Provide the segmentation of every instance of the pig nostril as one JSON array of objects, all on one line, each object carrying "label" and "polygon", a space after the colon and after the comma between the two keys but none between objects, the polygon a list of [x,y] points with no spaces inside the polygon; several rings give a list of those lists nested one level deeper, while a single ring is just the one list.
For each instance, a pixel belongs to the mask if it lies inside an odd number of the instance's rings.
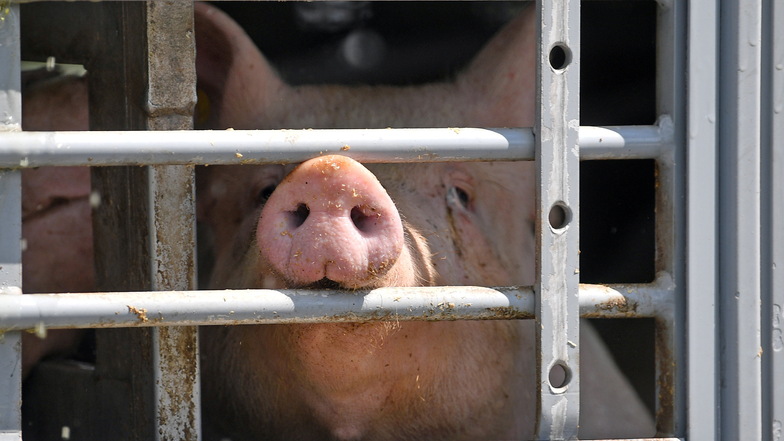
[{"label": "pig nostril", "polygon": [[[362,206],[356,206],[352,208],[350,215],[353,223],[360,232],[368,232],[372,229],[373,221],[381,215],[374,210],[375,209]],[[367,214],[369,211],[370,215]]]},{"label": "pig nostril", "polygon": [[305,221],[308,217],[310,211],[306,204],[300,203],[295,211],[291,211],[287,212],[290,223],[293,228],[297,228],[301,226]]}]

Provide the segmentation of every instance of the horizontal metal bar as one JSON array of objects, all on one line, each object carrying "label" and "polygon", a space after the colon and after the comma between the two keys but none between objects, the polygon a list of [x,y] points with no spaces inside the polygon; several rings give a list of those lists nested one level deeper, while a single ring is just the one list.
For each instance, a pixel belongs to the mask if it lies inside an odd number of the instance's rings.
[{"label": "horizontal metal bar", "polygon": [[[534,296],[531,287],[490,288],[469,286],[449,287],[385,288],[357,292],[300,290],[228,290],[39,294],[0,296],[0,332],[16,330],[37,330],[64,328],[97,328],[204,325],[342,322],[378,320],[528,319],[533,318]],[[609,287],[594,285],[580,285],[580,309],[582,317],[650,317],[668,310],[672,301],[671,289],[653,284]]]},{"label": "horizontal metal bar", "polygon": [[664,437],[662,438],[624,438],[621,440],[616,439],[594,440],[592,441],[685,441],[685,438],[678,438]]},{"label": "horizontal metal bar", "polygon": [[[685,438],[672,438],[666,437],[668,438],[623,438],[623,441],[685,441]],[[617,439],[607,439],[605,440],[592,440],[595,441],[622,441]]]},{"label": "horizontal metal bar", "polygon": [[18,431],[0,431],[0,441],[22,441],[22,431],[20,430]]},{"label": "horizontal metal bar", "polygon": [[[300,162],[326,153],[339,153],[363,162],[386,162],[395,163],[428,161],[433,162],[479,160],[498,161],[534,160],[534,138],[530,128],[512,129],[440,128],[436,129],[365,129],[183,131],[109,131],[0,133],[0,168],[83,165],[99,166],[180,164],[203,165],[275,163]],[[610,159],[657,158],[669,150],[665,126],[580,127],[581,159]]]},{"label": "horizontal metal bar", "polygon": [[612,285],[597,285],[581,284],[579,293],[580,313],[581,318],[640,318],[653,317],[665,319],[672,319],[674,312],[674,298],[675,286],[670,275],[662,271],[653,283],[647,284]]},{"label": "horizontal metal bar", "polygon": [[673,141],[673,125],[671,119],[666,115],[659,118],[657,125],[643,126],[615,126],[605,127],[581,126],[579,132],[580,160],[636,159],[656,159],[672,156]]}]

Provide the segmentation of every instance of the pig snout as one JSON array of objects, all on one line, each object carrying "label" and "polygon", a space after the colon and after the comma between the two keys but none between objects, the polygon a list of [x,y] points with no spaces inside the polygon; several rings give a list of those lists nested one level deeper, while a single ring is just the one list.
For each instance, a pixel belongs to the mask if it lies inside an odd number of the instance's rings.
[{"label": "pig snout", "polygon": [[358,162],[344,156],[324,156],[307,161],[296,168],[277,187],[262,210],[257,229],[257,244],[264,259],[288,284],[299,287],[326,283],[345,288],[359,288],[371,285],[385,275],[398,259],[404,246],[404,231],[400,216],[391,198],[373,174]]}]

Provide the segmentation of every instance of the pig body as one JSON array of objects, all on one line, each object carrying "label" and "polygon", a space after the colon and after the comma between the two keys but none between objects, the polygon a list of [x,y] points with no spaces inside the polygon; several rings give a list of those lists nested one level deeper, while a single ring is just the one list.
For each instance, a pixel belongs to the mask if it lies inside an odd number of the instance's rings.
[{"label": "pig body", "polygon": [[[204,329],[204,413],[222,436],[229,435],[233,439],[462,439],[525,439],[520,433],[529,433],[533,415],[530,378],[519,371],[522,360],[519,353],[498,354],[497,346],[509,347],[521,341],[519,328],[512,324],[460,323],[368,323],[309,325],[274,325],[261,328],[248,327]],[[232,376],[230,381],[220,380],[226,375]]]},{"label": "pig body", "polygon": [[[22,233],[25,245],[22,256],[23,270],[22,285],[25,293],[85,292],[94,290],[94,280],[91,218],[90,195],[90,175],[88,167],[44,167],[22,170]],[[22,118],[24,130],[59,130],[87,130],[87,86],[84,78],[66,77],[55,77],[33,82],[25,87]],[[77,347],[81,330],[50,330],[44,339],[29,333],[23,333],[23,377],[27,376],[34,365],[43,357],[69,354]]]}]

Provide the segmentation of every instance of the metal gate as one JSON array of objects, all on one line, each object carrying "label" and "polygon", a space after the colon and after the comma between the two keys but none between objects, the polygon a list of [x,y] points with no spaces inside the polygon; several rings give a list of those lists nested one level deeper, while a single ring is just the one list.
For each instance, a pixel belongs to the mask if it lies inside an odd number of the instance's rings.
[{"label": "metal gate", "polygon": [[[189,0],[61,5],[85,8],[89,32],[76,25],[86,58],[71,60],[89,65],[92,86],[118,98],[91,101],[94,129],[118,132],[20,132],[19,5],[0,3],[0,168],[0,329],[4,330],[0,350],[0,440],[21,440],[21,331],[37,328],[80,327],[143,327],[145,331],[120,329],[102,334],[100,344],[135,350],[106,360],[104,389],[121,405],[103,410],[102,417],[123,417],[136,439],[153,434],[158,439],[200,439],[200,418],[197,325],[323,321],[347,311],[362,320],[393,313],[401,319],[491,318],[495,315],[537,319],[540,389],[539,439],[569,439],[577,435],[579,408],[578,317],[652,317],[656,324],[656,426],[659,437],[698,440],[780,440],[784,418],[784,336],[782,332],[784,233],[784,119],[784,6],[775,1],[658,1],[657,48],[657,124],[652,126],[579,127],[580,10],[578,0],[539,0],[538,119],[533,129],[434,129],[408,130],[187,132],[195,93],[192,6]],[[511,289],[473,288],[381,289],[368,292],[361,301],[340,292],[329,295],[351,311],[295,291],[236,292],[215,297],[194,288],[193,165],[300,161],[326,151],[339,152],[348,143],[351,156],[363,162],[421,161],[423,143],[431,160],[535,160],[537,164],[538,219],[537,285]],[[73,164],[103,166],[94,172],[99,181],[124,183],[98,187],[103,205],[111,207],[96,224],[96,247],[114,263],[99,269],[99,289],[134,292],[21,295],[21,211],[20,168]],[[579,159],[655,159],[658,171],[656,194],[656,281],[643,285],[578,285]],[[146,109],[136,108],[122,97],[146,92]],[[556,385],[547,383],[551,369],[564,370],[568,382]],[[122,77],[128,89],[111,91],[103,82],[113,77]],[[96,34],[118,36],[93,46]],[[557,211],[564,222],[551,224],[550,212]],[[122,241],[100,242],[116,234]],[[68,60],[71,54],[57,53],[58,59]],[[109,284],[122,278],[127,286]]]}]

